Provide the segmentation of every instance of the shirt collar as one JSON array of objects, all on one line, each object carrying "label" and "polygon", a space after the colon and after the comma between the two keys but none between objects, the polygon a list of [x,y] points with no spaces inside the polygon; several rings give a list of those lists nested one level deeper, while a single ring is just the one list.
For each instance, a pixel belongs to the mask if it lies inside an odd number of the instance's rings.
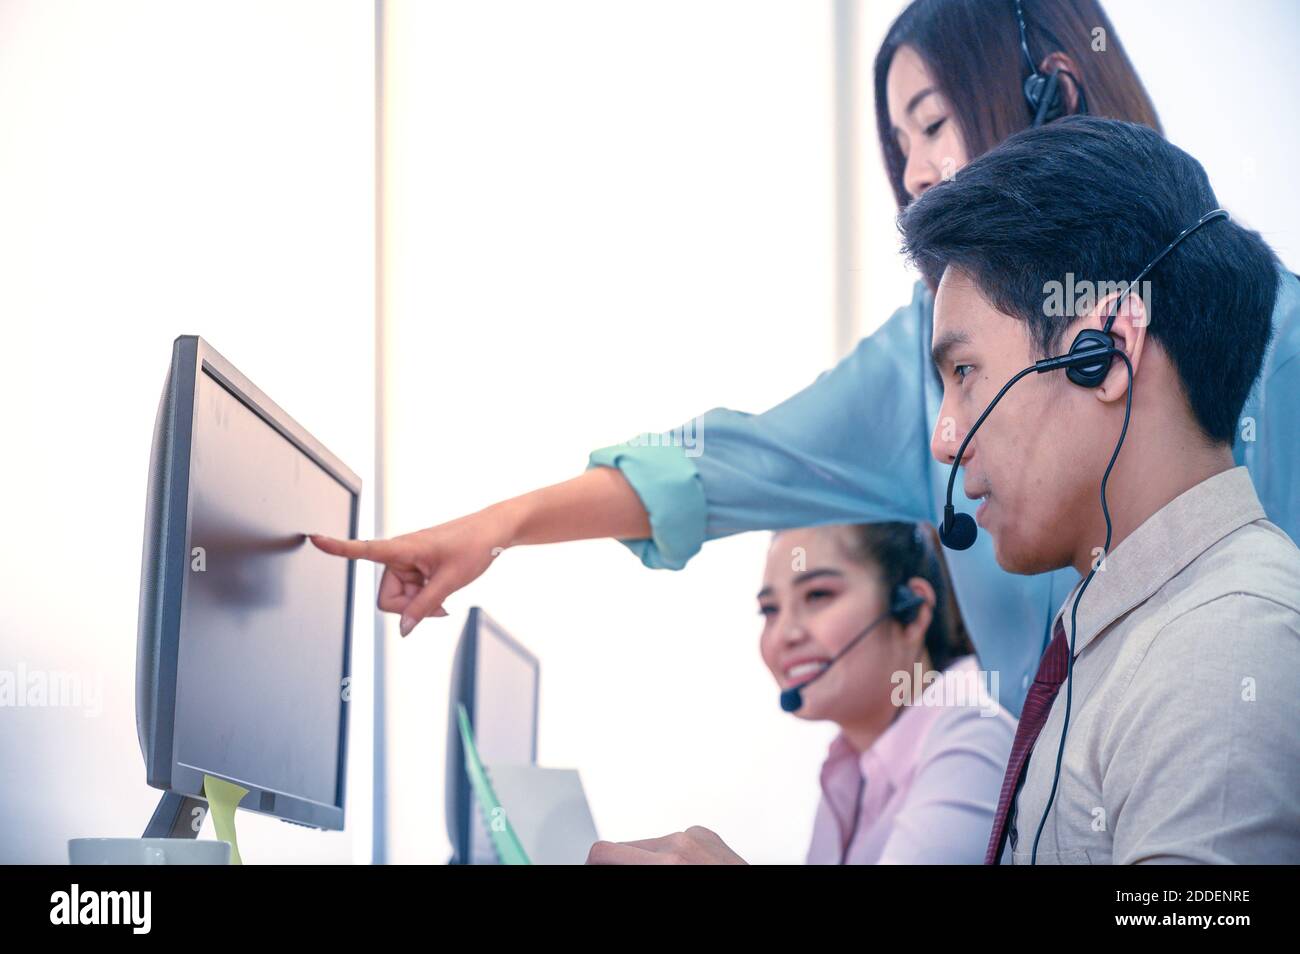
[{"label": "shirt collar", "polygon": [[[1266,517],[1246,467],[1238,466],[1215,475],[1190,488],[1157,511],[1110,551],[1079,602],[1075,651],[1076,658],[1098,634],[1116,620],[1154,595],[1173,577],[1215,543],[1244,525]],[[1082,580],[1071,591],[1056,616],[1068,637],[1071,607]]]}]

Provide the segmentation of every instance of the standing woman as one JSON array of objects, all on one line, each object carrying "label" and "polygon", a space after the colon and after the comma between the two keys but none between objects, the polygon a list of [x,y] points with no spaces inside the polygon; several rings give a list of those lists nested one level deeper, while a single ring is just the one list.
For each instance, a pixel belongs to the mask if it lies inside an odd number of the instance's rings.
[{"label": "standing woman", "polygon": [[[932,459],[929,448],[943,393],[930,358],[933,295],[918,281],[911,301],[810,386],[761,415],[716,407],[681,428],[593,451],[585,474],[424,530],[381,541],[313,540],[326,552],[385,563],[378,608],[400,614],[403,636],[425,617],[447,615],[442,601],[481,574],[504,547],[600,537],[620,538],[648,567],[681,569],[707,540],[749,530],[882,522],[940,522],[948,468]],[[1082,0],[914,0],[895,21],[875,59],[876,114],[885,166],[900,207],[1021,128],[1078,111],[1160,127],[1153,107],[1099,1]],[[1072,568],[1032,577],[1014,576],[997,567],[988,535],[981,535],[971,549],[950,555],[949,566],[961,611],[983,667],[997,680],[1001,705],[1017,716],[1049,635],[1052,615],[1079,578]],[[1272,344],[1242,418],[1251,420],[1245,441],[1240,428],[1233,454],[1249,468],[1270,520],[1300,538],[1300,484],[1295,437],[1300,427],[1300,281],[1284,272],[1279,285]],[[682,434],[705,440],[702,454],[687,454]],[[1092,49],[1099,35],[1106,49]]]}]

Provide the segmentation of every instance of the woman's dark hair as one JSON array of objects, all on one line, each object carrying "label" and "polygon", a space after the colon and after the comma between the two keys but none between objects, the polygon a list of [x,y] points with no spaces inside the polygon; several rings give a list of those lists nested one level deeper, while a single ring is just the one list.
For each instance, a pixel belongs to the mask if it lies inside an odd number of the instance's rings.
[{"label": "woman's dark hair", "polygon": [[[917,51],[953,113],[970,161],[989,151],[1011,135],[1031,125],[1031,117],[1022,87],[1029,70],[1022,53],[1014,0],[913,0],[893,23],[874,61],[875,114],[886,168],[900,210],[911,200],[903,184],[904,157],[892,131],[886,96],[887,74],[898,47],[906,45]],[[1029,51],[1037,67],[1052,52],[1063,52],[1073,63],[1072,73],[1084,90],[1089,114],[1144,124],[1164,135],[1154,107],[1098,0],[1022,0]],[[1093,50],[1104,39],[1104,49]]]},{"label": "woman's dark hair", "polygon": [[915,577],[925,579],[935,591],[936,603],[930,624],[924,636],[933,669],[943,671],[956,659],[974,652],[956,603],[946,565],[941,555],[937,535],[930,525],[899,522],[848,525],[851,544],[848,554],[854,562],[881,570],[886,594]]}]

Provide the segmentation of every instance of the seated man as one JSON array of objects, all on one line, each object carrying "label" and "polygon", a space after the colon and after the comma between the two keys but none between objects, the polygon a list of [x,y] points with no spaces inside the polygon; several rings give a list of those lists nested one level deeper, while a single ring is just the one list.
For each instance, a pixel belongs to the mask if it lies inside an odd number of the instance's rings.
[{"label": "seated man", "polygon": [[[1219,205],[1200,164],[1151,130],[1129,123],[1078,117],[1019,134],[919,198],[900,218],[907,252],[936,288],[932,352],[945,392],[931,448],[938,459],[962,466],[966,497],[981,500],[975,522],[992,536],[999,565],[1030,575],[1071,565],[1084,577],[1062,606],[1018,729],[986,860],[1022,863],[1300,863],[1300,551],[1265,515],[1245,467],[1235,466],[1231,448],[1238,419],[1268,346],[1277,280],[1275,256],[1259,236],[1221,215],[1206,220],[1160,258],[1160,252]],[[1049,365],[1004,385],[1038,360],[1066,354],[1085,328],[1098,331],[1088,361]],[[976,531],[959,516],[945,523],[956,546]],[[1142,286],[1124,288],[1157,258]],[[997,407],[970,433],[991,401]]]}]

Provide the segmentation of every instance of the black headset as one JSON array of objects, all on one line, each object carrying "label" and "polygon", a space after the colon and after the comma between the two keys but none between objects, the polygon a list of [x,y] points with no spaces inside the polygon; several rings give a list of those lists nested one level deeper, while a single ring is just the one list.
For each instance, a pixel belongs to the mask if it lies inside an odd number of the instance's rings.
[{"label": "black headset", "polygon": [[891,617],[903,625],[909,624],[915,620],[920,608],[925,602],[921,596],[903,584],[897,584],[891,592],[891,599],[889,608],[869,624],[837,653],[833,656],[822,670],[798,685],[782,691],[780,695],[780,705],[785,712],[796,712],[803,706],[802,690],[821,678],[840,659],[863,639],[878,625],[886,619]]},{"label": "black headset", "polygon": [[1030,73],[1023,83],[1023,92],[1029,107],[1033,126],[1037,127],[1065,115],[1066,107],[1060,83],[1060,73],[1073,79],[1077,95],[1077,115],[1086,115],[1088,111],[1082,84],[1071,72],[1062,68],[1054,68],[1048,76],[1040,72],[1029,51],[1027,31],[1022,6],[1022,0],[1015,0],[1015,12],[1019,30],[1020,47]]}]

